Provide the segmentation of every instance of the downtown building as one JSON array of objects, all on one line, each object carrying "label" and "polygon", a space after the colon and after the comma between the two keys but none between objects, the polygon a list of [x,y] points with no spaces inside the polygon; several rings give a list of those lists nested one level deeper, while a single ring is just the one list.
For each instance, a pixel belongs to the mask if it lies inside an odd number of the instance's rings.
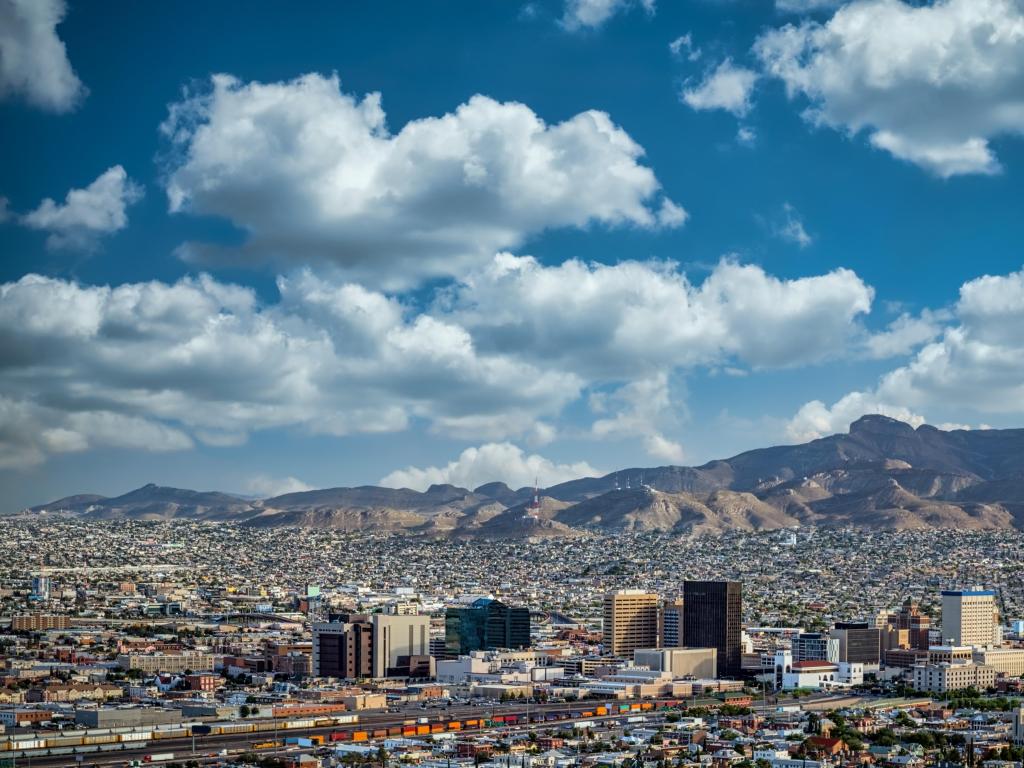
[{"label": "downtown building", "polygon": [[858,663],[870,667],[879,665],[881,658],[881,631],[877,626],[873,626],[867,622],[837,622],[829,632],[830,636],[839,640],[839,662]]},{"label": "downtown building", "polygon": [[657,594],[635,589],[622,589],[605,595],[603,603],[603,623],[604,649],[606,653],[619,658],[631,658],[635,650],[657,648],[660,644],[659,611],[660,599]]},{"label": "downtown building", "polygon": [[959,646],[993,646],[1001,643],[995,591],[977,588],[972,590],[945,590],[941,592],[942,609],[941,628],[943,644]]},{"label": "downtown building", "polygon": [[445,617],[445,655],[451,660],[475,651],[487,651],[505,649],[523,649],[531,646],[531,625],[529,608],[509,606],[498,600],[480,597],[467,607],[447,607]]},{"label": "downtown building", "polygon": [[334,614],[328,622],[313,624],[312,671],[314,676],[350,679],[396,677],[430,677],[433,671],[430,649],[430,617],[426,616],[391,613],[369,614]]},{"label": "downtown building", "polygon": [[690,648],[715,648],[717,652],[717,677],[739,678],[741,674],[742,654],[742,583],[733,581],[685,581],[684,585],[682,638],[684,646]]}]

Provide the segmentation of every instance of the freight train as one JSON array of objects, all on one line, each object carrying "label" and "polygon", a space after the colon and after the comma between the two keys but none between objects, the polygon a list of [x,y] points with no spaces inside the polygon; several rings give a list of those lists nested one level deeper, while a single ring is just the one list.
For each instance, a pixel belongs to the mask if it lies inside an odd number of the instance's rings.
[{"label": "freight train", "polygon": [[197,737],[256,734],[268,732],[325,728],[358,723],[358,714],[325,716],[275,722],[271,720],[237,721],[213,723],[187,723],[155,726],[151,728],[131,727],[14,734],[0,736],[0,760],[15,758],[83,754],[98,752],[141,749],[155,742],[193,737],[193,726]]}]

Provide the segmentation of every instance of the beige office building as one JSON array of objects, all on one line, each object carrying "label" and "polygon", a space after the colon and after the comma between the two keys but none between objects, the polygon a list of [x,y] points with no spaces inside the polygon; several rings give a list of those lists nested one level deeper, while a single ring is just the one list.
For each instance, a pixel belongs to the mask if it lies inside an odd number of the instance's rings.
[{"label": "beige office building", "polygon": [[999,644],[999,625],[995,599],[995,592],[991,590],[975,589],[973,590],[946,590],[941,593],[942,605],[941,631],[944,644],[964,646],[987,646]]},{"label": "beige office building", "polygon": [[698,679],[715,679],[717,671],[717,648],[662,648],[660,649],[637,649],[634,653],[634,661],[637,665],[646,666],[655,671],[670,673],[673,678],[690,677]]},{"label": "beige office building", "polygon": [[994,668],[999,673],[1011,677],[1024,677],[1024,649],[1018,648],[1001,648],[975,648],[971,657],[974,663]]},{"label": "beige office building", "polygon": [[982,691],[994,685],[997,673],[994,668],[967,662],[965,663],[946,663],[918,665],[913,668],[913,686],[915,690],[942,693],[946,693],[972,687]]},{"label": "beige office building", "polygon": [[400,657],[430,657],[430,619],[429,615],[373,614],[371,618],[373,629],[373,641],[372,660],[373,676],[378,679],[387,676],[387,670],[400,667]]},{"label": "beige office building", "polygon": [[658,648],[660,642],[659,619],[659,595],[639,590],[619,590],[605,595],[603,617],[604,641],[605,652],[617,657],[630,658],[636,649]]}]

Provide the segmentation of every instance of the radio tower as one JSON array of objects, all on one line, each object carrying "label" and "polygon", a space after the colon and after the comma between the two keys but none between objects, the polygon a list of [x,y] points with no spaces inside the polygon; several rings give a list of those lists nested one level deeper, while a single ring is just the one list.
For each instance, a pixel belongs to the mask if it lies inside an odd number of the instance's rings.
[{"label": "radio tower", "polygon": [[538,518],[541,506],[539,495],[539,482],[537,478],[535,478],[535,483],[533,496],[527,510],[527,517]]}]

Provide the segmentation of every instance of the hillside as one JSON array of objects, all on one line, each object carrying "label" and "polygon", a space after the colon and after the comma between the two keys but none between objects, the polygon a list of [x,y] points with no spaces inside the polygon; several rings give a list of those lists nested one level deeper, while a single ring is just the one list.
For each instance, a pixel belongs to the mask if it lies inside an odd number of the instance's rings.
[{"label": "hillside", "polygon": [[79,515],[87,519],[169,519],[228,520],[259,527],[296,526],[399,533],[437,537],[506,539],[567,538],[595,533],[657,531],[708,535],[732,529],[759,530],[803,525],[872,527],[882,529],[927,528],[997,529],[1024,528],[1024,429],[943,431],[926,425],[917,428],[876,414],[856,420],[847,432],[801,444],[758,449],[696,467],[671,466],[623,469],[600,478],[582,478],[543,489],[540,509],[525,513],[532,492],[493,481],[471,490],[451,485],[434,485],[424,491],[367,486],[313,490],[254,501],[218,492],[200,492],[149,485],[115,498],[82,493],[26,510],[29,515],[45,512]]}]

